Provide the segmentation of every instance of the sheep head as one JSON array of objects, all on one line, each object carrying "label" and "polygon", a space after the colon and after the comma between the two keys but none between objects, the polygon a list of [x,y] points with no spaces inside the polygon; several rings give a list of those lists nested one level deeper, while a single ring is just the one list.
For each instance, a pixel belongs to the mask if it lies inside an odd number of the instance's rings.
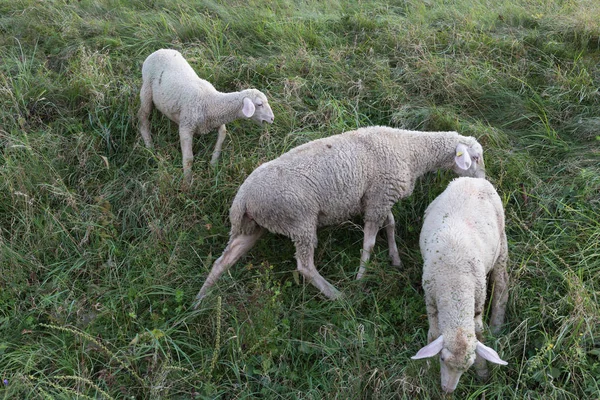
[{"label": "sheep head", "polygon": [[254,89],[248,89],[243,92],[243,103],[241,111],[242,115],[247,118],[250,118],[259,124],[266,122],[270,124],[274,122],[274,115],[264,94],[258,90]]},{"label": "sheep head", "polygon": [[503,365],[507,365],[494,350],[484,345],[477,340],[469,340],[469,336],[459,329],[456,335],[455,340],[450,343],[445,343],[443,335],[441,335],[436,339],[418,351],[416,355],[410,358],[417,359],[432,357],[439,354],[441,379],[441,385],[443,390],[447,393],[452,393],[456,388],[461,376],[474,362],[477,355],[493,363]]},{"label": "sheep head", "polygon": [[480,178],[485,178],[485,167],[483,157],[483,150],[481,145],[474,139],[470,138],[473,142],[469,143],[459,143],[456,148],[456,154],[454,160],[454,171],[460,176],[464,176]]}]

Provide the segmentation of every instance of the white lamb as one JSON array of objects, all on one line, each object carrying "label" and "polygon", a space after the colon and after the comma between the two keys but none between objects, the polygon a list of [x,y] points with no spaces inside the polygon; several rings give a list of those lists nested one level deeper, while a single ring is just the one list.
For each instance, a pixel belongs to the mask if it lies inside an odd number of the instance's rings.
[{"label": "white lamb", "polygon": [[275,119],[265,95],[257,89],[247,89],[240,92],[224,93],[218,92],[211,83],[198,77],[193,69],[178,51],[169,49],[160,49],[148,56],[142,65],[142,85],[140,93],[141,104],[139,112],[140,130],[146,146],[152,148],[149,118],[153,105],[171,120],[178,124],[182,153],[185,182],[190,183],[192,178],[191,169],[193,160],[192,141],[194,133],[205,134],[218,127],[218,138],[210,163],[215,164],[219,156],[226,133],[226,124],[240,118],[251,118],[260,124],[263,122],[272,123]]},{"label": "white lamb", "polygon": [[503,323],[508,295],[508,275],[506,269],[508,255],[503,206],[500,198],[491,183],[484,179],[464,178],[454,179],[444,192],[433,201],[427,209],[420,237],[420,246],[424,262],[422,279],[429,322],[428,345],[419,350],[413,359],[432,357],[439,354],[441,374],[441,384],[444,391],[450,393],[456,388],[461,374],[474,364],[479,378],[487,378],[488,372],[485,360],[502,365],[507,365],[495,351],[481,343],[483,327],[482,316],[486,295],[486,276],[490,274],[492,288],[491,331],[496,334]]},{"label": "white lamb", "polygon": [[460,175],[485,176],[482,147],[474,138],[461,136],[455,132],[418,132],[375,126],[315,140],[295,148],[276,159],[262,165],[252,172],[240,187],[230,210],[231,229],[229,242],[221,257],[217,259],[197,297],[196,306],[219,277],[225,271],[253,246],[265,230],[291,237],[295,245],[298,271],[328,298],[335,299],[341,294],[317,272],[313,257],[317,242],[317,228],[340,223],[360,213],[364,216],[364,239],[358,279],[362,277],[379,229],[385,225],[392,264],[399,267],[400,261],[394,235],[395,223],[391,210],[396,201],[412,194],[416,179],[427,172],[441,168],[452,169]]}]

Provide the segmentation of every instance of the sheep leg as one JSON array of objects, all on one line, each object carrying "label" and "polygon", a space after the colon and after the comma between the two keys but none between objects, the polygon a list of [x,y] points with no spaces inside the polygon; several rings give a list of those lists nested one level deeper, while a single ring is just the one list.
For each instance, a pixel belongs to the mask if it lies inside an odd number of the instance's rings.
[{"label": "sheep leg", "polygon": [[504,322],[507,300],[508,302],[508,283],[509,279],[507,271],[508,251],[505,235],[502,246],[502,251],[491,273],[490,282],[493,288],[492,295],[492,302],[490,324],[491,331],[493,334],[497,334]]},{"label": "sheep leg", "polygon": [[401,266],[401,263],[395,238],[395,220],[392,212],[390,212],[385,223],[386,224],[385,229],[388,242],[389,255],[392,261],[392,266],[399,267]]},{"label": "sheep leg", "polygon": [[[479,379],[484,381],[489,378],[489,372],[487,366],[486,360],[479,355],[477,355],[474,363],[474,367],[476,371],[477,375]],[[480,310],[476,310],[474,321],[475,329],[475,333],[478,341],[483,343],[483,334],[482,309],[478,309]]]},{"label": "sheep leg", "polygon": [[335,287],[319,274],[314,264],[314,250],[315,246],[311,243],[313,241],[307,241],[297,240],[295,243],[296,249],[297,269],[310,283],[320,290],[323,295],[332,300],[339,298],[341,294]]},{"label": "sheep leg", "polygon": [[361,260],[359,270],[356,279],[359,280],[363,277],[365,270],[365,266],[370,259],[370,255],[373,249],[375,242],[377,233],[379,229],[379,224],[374,222],[368,221],[365,222],[364,231],[363,250],[362,248]]},{"label": "sheep leg", "polygon": [[193,151],[193,129],[190,128],[180,123],[179,131],[181,148],[182,154],[182,158],[184,178],[185,184],[189,186],[192,181],[192,177]]},{"label": "sheep leg", "polygon": [[438,312],[435,300],[431,296],[426,296],[426,307],[428,318],[429,325],[428,336],[428,343],[430,343],[439,337],[441,333],[439,327],[438,316]]},{"label": "sheep leg", "polygon": [[217,281],[219,277],[252,247],[262,235],[264,231],[263,229],[257,229],[256,231],[250,234],[243,234],[233,235],[230,239],[228,244],[223,253],[215,262],[205,282],[196,297],[194,308],[196,309],[199,305],[201,301],[206,295],[209,288]]},{"label": "sheep leg", "polygon": [[218,136],[214,151],[210,162],[211,165],[216,165],[218,159],[221,153],[222,145],[225,139],[226,135],[226,127],[223,123],[218,129]]},{"label": "sheep leg", "polygon": [[150,123],[149,118],[153,108],[152,91],[151,85],[147,82],[143,82],[140,92],[140,102],[141,100],[140,108],[138,112],[139,124],[140,132],[144,141],[146,147],[151,149],[153,146],[150,129]]},{"label": "sheep leg", "polygon": [[[426,295],[426,308],[428,317],[429,327],[427,338],[427,342],[428,344],[432,342],[438,338],[441,334],[439,327],[437,306],[434,298]],[[430,368],[430,361],[431,360],[427,359],[427,368]]]}]

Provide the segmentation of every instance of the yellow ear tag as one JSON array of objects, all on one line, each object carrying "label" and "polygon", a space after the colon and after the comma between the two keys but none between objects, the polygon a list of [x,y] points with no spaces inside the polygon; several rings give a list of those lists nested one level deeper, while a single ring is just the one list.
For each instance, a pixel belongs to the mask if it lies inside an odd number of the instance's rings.
[{"label": "yellow ear tag", "polygon": [[463,152],[457,152],[456,155],[458,157],[462,156],[463,154]]}]

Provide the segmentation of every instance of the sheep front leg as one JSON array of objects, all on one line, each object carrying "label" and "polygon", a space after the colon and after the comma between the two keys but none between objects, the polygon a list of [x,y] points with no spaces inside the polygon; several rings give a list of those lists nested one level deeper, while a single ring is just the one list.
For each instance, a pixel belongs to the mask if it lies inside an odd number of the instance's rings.
[{"label": "sheep front leg", "polygon": [[[425,298],[427,314],[428,318],[429,326],[427,337],[427,342],[428,344],[432,342],[438,338],[441,334],[439,327],[438,311],[437,308],[435,298],[426,294],[426,298]],[[431,360],[427,359],[427,368],[430,368],[430,361]]]},{"label": "sheep front leg", "polygon": [[180,123],[179,131],[181,148],[184,178],[185,185],[188,186],[192,183],[192,177],[193,151],[193,136],[194,130],[191,128]]},{"label": "sheep front leg", "polygon": [[211,165],[216,165],[218,159],[221,153],[222,145],[225,139],[226,135],[226,127],[223,123],[218,129],[218,136],[214,151],[210,162]]},{"label": "sheep front leg", "polygon": [[506,306],[508,299],[508,285],[509,277],[507,272],[508,254],[508,250],[506,242],[506,237],[504,236],[501,255],[499,257],[492,271],[491,270],[490,283],[493,287],[492,296],[492,302],[490,324],[491,331],[493,334],[497,334],[504,322],[505,316]]},{"label": "sheep front leg", "polygon": [[[477,375],[479,379],[484,381],[489,378],[489,372],[487,366],[486,360],[479,355],[477,355],[474,363],[474,367],[476,371]],[[479,342],[483,343],[483,334],[482,309],[477,309],[475,315],[474,321],[476,338]]]},{"label": "sheep front leg", "polygon": [[359,280],[363,277],[365,270],[366,263],[368,262],[375,243],[377,233],[379,229],[379,224],[374,222],[368,221],[365,222],[364,231],[363,250],[362,248],[361,260],[359,270],[356,279]]},{"label": "sheep front leg", "polygon": [[332,300],[339,298],[341,294],[335,287],[319,274],[314,264],[314,246],[311,240],[295,240],[297,265],[298,271],[313,285],[320,290],[323,295]]},{"label": "sheep front leg", "polygon": [[196,297],[194,305],[194,310],[198,307],[201,301],[206,295],[210,287],[217,281],[220,276],[251,248],[252,248],[265,231],[259,228],[257,231],[247,235],[242,234],[234,235],[230,238],[229,242],[223,253],[215,262],[205,282]]},{"label": "sheep front leg", "polygon": [[390,212],[385,223],[386,224],[385,229],[388,242],[389,255],[392,262],[392,266],[399,267],[401,266],[401,263],[395,238],[395,220],[393,215],[391,211]]},{"label": "sheep front leg", "polygon": [[436,303],[434,298],[430,296],[426,296],[426,308],[428,317],[429,327],[427,341],[427,343],[430,343],[439,337],[441,333],[439,328],[438,313]]},{"label": "sheep front leg", "polygon": [[153,148],[153,144],[151,136],[150,127],[150,123],[149,118],[153,107],[152,92],[151,85],[147,82],[143,82],[140,92],[140,100],[141,102],[139,112],[138,110],[139,127],[141,135],[147,148]]}]

